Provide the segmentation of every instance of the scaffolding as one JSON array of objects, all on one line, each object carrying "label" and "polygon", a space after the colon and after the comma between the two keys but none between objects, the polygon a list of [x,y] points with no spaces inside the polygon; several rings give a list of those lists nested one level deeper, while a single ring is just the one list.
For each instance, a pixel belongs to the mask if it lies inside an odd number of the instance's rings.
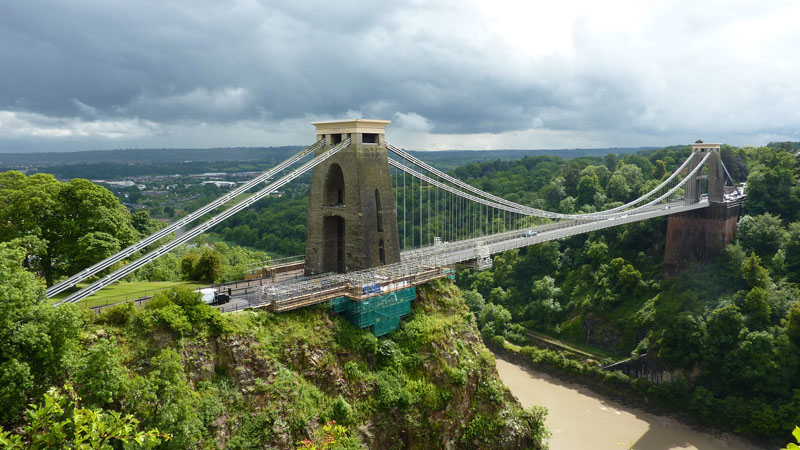
[{"label": "scaffolding", "polygon": [[313,277],[305,277],[295,280],[289,280],[258,288],[258,303],[252,307],[271,309],[276,312],[283,312],[331,300],[338,297],[346,297],[356,301],[364,301],[373,297],[383,295],[413,287],[435,279],[452,276],[452,270],[443,264],[430,261],[413,260],[345,274],[325,274]]},{"label": "scaffolding", "polygon": [[345,296],[334,298],[331,303],[335,312],[344,314],[350,323],[360,328],[370,328],[375,336],[381,336],[395,330],[400,324],[402,317],[410,314],[412,301],[416,298],[416,287],[411,287],[375,296],[359,301]]}]

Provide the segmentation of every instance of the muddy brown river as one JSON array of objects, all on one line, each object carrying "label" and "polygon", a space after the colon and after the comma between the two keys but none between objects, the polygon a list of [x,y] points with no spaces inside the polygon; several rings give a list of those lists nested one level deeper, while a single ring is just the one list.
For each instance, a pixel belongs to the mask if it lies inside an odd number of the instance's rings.
[{"label": "muddy brown river", "polygon": [[552,450],[575,450],[579,449],[608,450],[671,450],[676,449],[717,450],[751,450],[760,448],[745,442],[734,436],[697,431],[671,418],[656,415],[606,399],[581,386],[561,381],[548,375],[520,367],[496,356],[498,373],[504,382],[525,408],[535,405],[546,406],[549,411],[545,424],[552,434],[549,444]]}]

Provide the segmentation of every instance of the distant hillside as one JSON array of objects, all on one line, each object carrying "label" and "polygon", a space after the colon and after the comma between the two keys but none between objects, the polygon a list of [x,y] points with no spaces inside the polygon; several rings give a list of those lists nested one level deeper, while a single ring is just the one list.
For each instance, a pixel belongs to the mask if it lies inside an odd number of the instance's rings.
[{"label": "distant hillside", "polygon": [[[94,178],[101,172],[104,178],[129,176],[203,172],[209,170],[229,171],[255,169],[273,165],[284,160],[302,147],[298,146],[283,146],[279,147],[247,147],[196,149],[134,149],[36,153],[0,153],[0,171],[12,169],[28,169],[28,173],[47,172],[65,178],[77,177]],[[514,160],[529,156],[549,155],[567,158],[590,156],[602,156],[609,153],[626,154],[653,148],[603,148],[599,149],[483,150],[413,151],[416,156],[441,169],[448,170],[467,163],[497,160]],[[251,164],[218,164],[232,161]]]},{"label": "distant hillside", "polygon": [[800,142],[784,141],[786,142],[771,142],[767,144],[767,147],[789,151],[796,151],[800,150]]},{"label": "distant hillside", "polygon": [[527,150],[458,150],[436,151],[409,151],[415,156],[442,170],[449,170],[461,165],[477,162],[500,160],[516,160],[528,156],[557,156],[566,159],[590,156],[603,156],[610,153],[623,154],[635,153],[645,150],[652,150],[659,147],[640,147],[636,148],[608,148],[586,149],[549,149]]},{"label": "distant hillside", "polygon": [[80,151],[74,152],[20,153],[0,153],[0,167],[43,167],[70,164],[107,163],[175,163],[206,161],[264,161],[279,158],[301,148],[297,146],[285,146],[281,147],[246,147],[195,149],[131,149]]}]

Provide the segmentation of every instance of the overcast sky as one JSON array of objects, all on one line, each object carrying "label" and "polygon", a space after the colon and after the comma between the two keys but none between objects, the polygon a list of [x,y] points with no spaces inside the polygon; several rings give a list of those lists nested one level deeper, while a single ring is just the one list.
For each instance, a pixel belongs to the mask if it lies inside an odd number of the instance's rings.
[{"label": "overcast sky", "polygon": [[527,1],[494,0],[476,1],[396,0],[382,4],[374,1],[141,0],[19,1],[0,2],[0,152],[162,147],[206,147],[292,145],[311,144],[315,135],[309,121],[360,117],[392,120],[386,138],[398,146],[422,149],[479,149],[661,146],[703,140],[755,146],[773,140],[800,140],[800,1]]}]

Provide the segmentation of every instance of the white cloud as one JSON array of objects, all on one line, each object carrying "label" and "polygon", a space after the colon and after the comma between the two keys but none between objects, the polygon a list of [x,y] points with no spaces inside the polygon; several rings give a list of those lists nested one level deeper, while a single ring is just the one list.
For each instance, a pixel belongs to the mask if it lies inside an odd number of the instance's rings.
[{"label": "white cloud", "polygon": [[397,126],[403,129],[414,132],[430,132],[434,127],[433,123],[425,117],[414,112],[406,113],[397,112],[395,115],[395,119],[397,123]]},{"label": "white cloud", "polygon": [[114,119],[85,121],[78,118],[68,118],[50,117],[40,114],[9,111],[0,111],[0,135],[4,138],[26,138],[30,137],[55,139],[56,138],[100,138],[113,140],[146,138],[157,134],[161,131],[159,125],[153,122],[137,119]]}]

